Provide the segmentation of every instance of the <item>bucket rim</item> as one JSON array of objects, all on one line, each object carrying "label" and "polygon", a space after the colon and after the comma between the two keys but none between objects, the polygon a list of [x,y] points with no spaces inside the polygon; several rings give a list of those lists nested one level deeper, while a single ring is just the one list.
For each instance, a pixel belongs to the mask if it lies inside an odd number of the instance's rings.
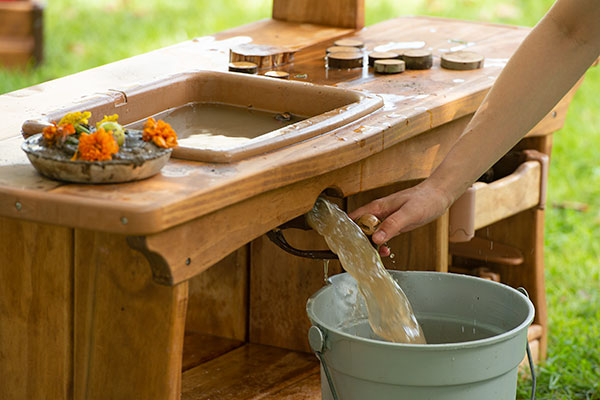
[{"label": "bucket rim", "polygon": [[[414,275],[424,275],[424,276],[441,274],[453,279],[468,279],[475,280],[486,285],[501,287],[502,289],[506,289],[516,294],[524,301],[528,308],[528,313],[524,321],[515,327],[505,332],[489,337],[481,339],[462,342],[446,343],[424,344],[399,343],[360,337],[347,333],[337,328],[330,328],[312,312],[311,306],[317,296],[322,292],[329,289],[330,284],[321,288],[310,297],[307,302],[306,309],[311,324],[323,329],[327,338],[327,333],[331,332],[351,340],[356,340],[357,337],[363,342],[374,345],[392,348],[396,348],[400,347],[406,350],[425,351],[437,351],[444,350],[449,351],[458,349],[473,348],[479,347],[483,345],[490,345],[508,340],[519,334],[523,330],[530,326],[533,321],[535,314],[535,308],[529,298],[517,290],[505,284],[500,283],[468,275],[452,273],[447,273],[431,271],[407,271],[387,270],[393,275],[401,275],[405,274]],[[331,285],[340,277],[347,275],[351,276],[347,271],[330,277]]]}]

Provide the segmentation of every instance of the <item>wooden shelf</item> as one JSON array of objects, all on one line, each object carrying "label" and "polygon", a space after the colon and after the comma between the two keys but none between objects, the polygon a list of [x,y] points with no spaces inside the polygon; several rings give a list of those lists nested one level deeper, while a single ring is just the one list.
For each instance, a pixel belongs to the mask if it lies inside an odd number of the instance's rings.
[{"label": "wooden shelf", "polygon": [[184,348],[183,355],[182,370],[186,371],[201,364],[223,355],[243,345],[242,341],[205,334],[192,332],[186,332],[184,339]]},{"label": "wooden shelf", "polygon": [[319,364],[314,355],[309,353],[296,352],[269,346],[250,344],[245,344],[218,357],[183,372],[181,400],[224,400],[228,399],[245,400],[255,399],[302,400],[321,400],[320,385]]}]

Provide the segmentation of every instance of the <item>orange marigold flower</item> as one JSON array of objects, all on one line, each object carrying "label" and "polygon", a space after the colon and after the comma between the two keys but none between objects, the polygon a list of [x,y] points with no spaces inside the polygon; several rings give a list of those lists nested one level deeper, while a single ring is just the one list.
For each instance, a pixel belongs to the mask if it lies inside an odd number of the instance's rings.
[{"label": "orange marigold flower", "polygon": [[148,141],[152,140],[155,145],[164,148],[171,148],[177,146],[177,137],[175,132],[169,124],[161,120],[156,121],[151,116],[144,125],[143,134],[143,140]]},{"label": "orange marigold flower", "polygon": [[73,159],[79,159],[89,161],[104,161],[112,159],[112,155],[118,152],[119,148],[113,136],[111,131],[106,132],[102,127],[95,132],[90,134],[82,133],[79,139],[79,143],[77,152]]},{"label": "orange marigold flower", "polygon": [[64,144],[66,137],[75,133],[75,127],[71,124],[66,124],[58,125],[53,121],[52,125],[44,127],[43,132],[43,136],[46,146],[50,147],[58,143],[60,145]]}]

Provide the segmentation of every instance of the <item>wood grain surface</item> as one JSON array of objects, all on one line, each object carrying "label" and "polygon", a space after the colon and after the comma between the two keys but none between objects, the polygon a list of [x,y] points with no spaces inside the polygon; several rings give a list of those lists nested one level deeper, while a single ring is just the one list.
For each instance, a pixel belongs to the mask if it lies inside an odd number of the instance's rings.
[{"label": "wood grain surface", "polygon": [[[448,49],[448,37],[477,40],[472,49],[497,60],[476,71],[465,72],[444,70],[434,65],[431,70],[413,72],[378,79],[365,69],[325,71],[323,56],[333,42],[334,28],[321,28],[328,34],[319,38],[317,27],[304,35],[303,45],[313,44],[296,53],[295,61],[285,71],[294,79],[369,91],[383,97],[387,107],[369,118],[306,142],[277,151],[231,164],[208,164],[173,160],[156,177],[137,183],[114,185],[65,185],[40,179],[18,147],[19,126],[25,120],[57,106],[56,98],[64,99],[64,104],[87,95],[126,86],[192,67],[226,71],[229,48],[239,42],[243,34],[266,37],[266,26],[277,26],[280,35],[273,45],[284,46],[305,29],[298,24],[275,21],[258,23],[208,38],[201,38],[30,88],[0,96],[0,104],[9,117],[0,131],[0,215],[77,227],[93,226],[98,230],[118,233],[143,234],[158,232],[194,219],[256,195],[344,167],[378,153],[387,148],[448,122],[470,114],[476,109],[508,58],[529,30],[522,28],[420,17],[390,20],[367,28],[356,33],[369,49],[395,41],[401,42],[418,37],[437,54]],[[550,113],[551,125],[546,125],[547,129],[559,127],[564,119],[566,108],[557,107],[555,116]],[[19,211],[13,205],[18,201],[23,205]],[[149,62],[164,57],[166,62]],[[413,165],[419,166],[419,159]]]},{"label": "wood grain surface", "polygon": [[167,287],[156,284],[153,280],[146,260],[138,253],[129,249],[123,236],[76,229],[75,236],[75,254],[74,295],[75,300],[74,337],[74,398],[78,400],[101,399],[140,399],[173,400],[179,399],[182,364],[182,355],[188,288],[187,282],[173,287]]},{"label": "wood grain surface", "polygon": [[[314,378],[319,369],[317,359],[313,354],[294,352],[274,347],[248,344],[211,361],[202,364],[197,367],[184,372],[181,399],[186,400],[207,400],[211,399],[230,400],[246,400],[262,398],[281,398],[276,394],[296,385],[305,385],[304,380],[310,377]],[[314,383],[310,382],[307,386],[313,387]]]},{"label": "wood grain surface", "polygon": [[358,29],[364,27],[365,9],[364,0],[330,0],[326,1],[318,0],[273,0],[273,19],[283,20],[293,22],[309,23],[339,27]]},{"label": "wood grain surface", "polygon": [[50,399],[67,400],[72,398],[73,381],[72,377],[73,361],[72,329],[73,319],[73,229],[33,223],[0,217],[0,398],[10,400],[26,399],[37,400]]}]

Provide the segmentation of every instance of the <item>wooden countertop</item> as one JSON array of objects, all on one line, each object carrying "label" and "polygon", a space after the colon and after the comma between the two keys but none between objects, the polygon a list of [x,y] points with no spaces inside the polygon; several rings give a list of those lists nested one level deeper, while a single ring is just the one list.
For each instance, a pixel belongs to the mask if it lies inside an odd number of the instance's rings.
[{"label": "wooden countertop", "polygon": [[[140,235],[159,232],[260,194],[339,169],[367,158],[421,133],[474,112],[508,59],[530,29],[524,28],[423,17],[409,17],[390,20],[355,32],[351,30],[266,20],[211,36],[193,40],[0,96],[4,124],[0,129],[0,215],[53,224],[119,233]],[[251,40],[301,50],[296,54],[294,63],[278,69],[288,71],[293,79],[366,91],[380,95],[386,100],[384,108],[363,120],[300,144],[231,164],[210,164],[172,159],[159,175],[140,182],[109,185],[86,185],[64,184],[43,178],[34,170],[21,150],[20,126],[24,120],[110,89],[118,96],[120,89],[173,73],[194,69],[226,71],[230,46]],[[395,42],[424,42],[424,47],[433,49],[434,67],[427,71],[411,71],[391,76],[376,76],[367,68],[351,70],[327,70],[324,66],[325,49],[338,37],[349,34],[363,39],[368,50]],[[473,71],[452,71],[439,68],[439,54],[466,47],[487,57],[484,68]],[[558,105],[553,121],[540,123],[561,126],[567,108]],[[435,165],[420,165],[421,174],[427,174]],[[362,177],[357,177],[356,191],[360,191]],[[543,129],[539,133],[547,133],[553,130]]]}]

